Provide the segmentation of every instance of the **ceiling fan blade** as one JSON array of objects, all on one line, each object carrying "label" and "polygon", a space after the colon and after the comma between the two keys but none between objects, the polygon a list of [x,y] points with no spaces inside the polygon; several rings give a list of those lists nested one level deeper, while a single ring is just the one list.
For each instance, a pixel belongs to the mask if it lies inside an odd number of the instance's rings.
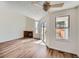
[{"label": "ceiling fan blade", "polygon": [[55,8],[56,7],[63,7],[64,3],[61,3],[52,5],[50,6]]}]

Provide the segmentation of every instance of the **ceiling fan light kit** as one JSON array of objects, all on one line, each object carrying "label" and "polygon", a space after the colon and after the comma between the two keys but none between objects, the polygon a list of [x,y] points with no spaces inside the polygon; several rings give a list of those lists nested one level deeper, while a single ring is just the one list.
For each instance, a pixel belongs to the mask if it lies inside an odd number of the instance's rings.
[{"label": "ceiling fan light kit", "polygon": [[52,6],[45,4],[43,4],[43,9],[44,11],[48,11],[48,9]]},{"label": "ceiling fan light kit", "polygon": [[[64,3],[54,4],[49,3],[53,1],[48,2],[50,1],[46,1],[41,5],[43,6],[41,6],[43,10],[47,12],[50,8],[56,8],[63,7]],[[33,2],[36,4],[37,4],[37,2]]]}]

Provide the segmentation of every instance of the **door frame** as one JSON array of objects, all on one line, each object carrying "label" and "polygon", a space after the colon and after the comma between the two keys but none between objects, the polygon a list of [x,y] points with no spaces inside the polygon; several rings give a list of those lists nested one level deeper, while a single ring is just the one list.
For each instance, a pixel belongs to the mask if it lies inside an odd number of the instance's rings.
[{"label": "door frame", "polygon": [[47,42],[43,41],[45,40],[45,33],[46,35],[45,30],[45,26],[46,28],[45,23],[42,23],[42,30],[43,34],[42,32],[43,37],[42,35],[42,40],[45,44]]}]

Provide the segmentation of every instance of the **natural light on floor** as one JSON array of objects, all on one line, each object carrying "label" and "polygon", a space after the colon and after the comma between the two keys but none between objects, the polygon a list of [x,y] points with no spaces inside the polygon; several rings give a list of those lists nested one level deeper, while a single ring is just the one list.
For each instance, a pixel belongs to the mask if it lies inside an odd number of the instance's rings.
[{"label": "natural light on floor", "polygon": [[45,44],[42,40],[37,40],[39,41],[35,41],[34,43],[42,45],[46,45]]}]

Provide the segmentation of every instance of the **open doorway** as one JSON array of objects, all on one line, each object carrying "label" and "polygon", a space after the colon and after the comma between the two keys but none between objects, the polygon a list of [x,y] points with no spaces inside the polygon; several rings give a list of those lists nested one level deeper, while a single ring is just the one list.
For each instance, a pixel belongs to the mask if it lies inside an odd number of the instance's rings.
[{"label": "open doorway", "polygon": [[41,36],[43,42],[46,43],[46,23],[42,23],[42,27]]}]

